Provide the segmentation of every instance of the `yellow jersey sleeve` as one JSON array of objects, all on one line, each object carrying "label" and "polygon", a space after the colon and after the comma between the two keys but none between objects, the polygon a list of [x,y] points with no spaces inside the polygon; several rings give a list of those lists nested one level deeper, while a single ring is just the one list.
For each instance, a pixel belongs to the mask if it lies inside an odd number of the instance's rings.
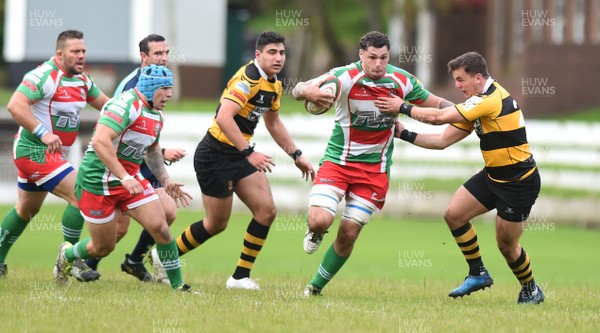
[{"label": "yellow jersey sleeve", "polygon": [[495,100],[495,96],[475,95],[468,99],[464,102],[456,105],[457,110],[461,113],[465,119],[472,122],[480,118],[498,113],[498,105],[502,106],[502,103],[498,103]]},{"label": "yellow jersey sleeve", "polygon": [[226,89],[223,93],[222,98],[232,100],[243,108],[247,104],[251,94],[251,84],[245,80],[244,80],[242,76],[236,76],[230,80]]}]

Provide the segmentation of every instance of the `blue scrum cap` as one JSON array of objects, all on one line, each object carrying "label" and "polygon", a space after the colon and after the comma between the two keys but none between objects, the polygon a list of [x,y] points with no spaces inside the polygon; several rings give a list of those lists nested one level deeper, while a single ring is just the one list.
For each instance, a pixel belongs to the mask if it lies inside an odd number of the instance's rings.
[{"label": "blue scrum cap", "polygon": [[173,87],[173,76],[170,70],[163,66],[153,64],[142,68],[139,79],[136,86],[139,91],[146,97],[149,102],[152,102],[155,93],[157,89],[165,87]]}]

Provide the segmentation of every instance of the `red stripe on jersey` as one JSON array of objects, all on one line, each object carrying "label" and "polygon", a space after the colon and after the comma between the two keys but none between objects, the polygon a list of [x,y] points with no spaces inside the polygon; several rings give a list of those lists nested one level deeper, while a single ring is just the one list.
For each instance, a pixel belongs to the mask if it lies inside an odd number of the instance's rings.
[{"label": "red stripe on jersey", "polygon": [[405,85],[407,84],[408,78],[406,76],[399,72],[394,72],[393,75],[397,78]]},{"label": "red stripe on jersey", "polygon": [[140,168],[140,164],[135,163],[127,160],[121,159],[119,157],[119,161],[123,166],[129,175],[135,175],[139,172]]},{"label": "red stripe on jersey", "polygon": [[59,72],[58,71],[53,69],[50,74],[51,79],[52,77],[53,82],[56,82],[58,75]]},{"label": "red stripe on jersey", "polygon": [[391,130],[369,131],[362,130],[355,128],[351,127],[350,130],[350,135],[351,141],[358,143],[365,144],[379,144],[383,143],[388,140],[391,135]]},{"label": "red stripe on jersey", "polygon": [[85,89],[82,94],[83,87],[59,86],[56,90],[52,98],[53,101],[62,102],[85,102],[86,98]]},{"label": "red stripe on jersey", "polygon": [[136,132],[145,134],[150,136],[157,137],[162,127],[162,122],[151,119],[146,117],[141,116],[136,119],[134,123],[128,126],[128,130],[131,130]]},{"label": "red stripe on jersey", "polygon": [[392,92],[398,90],[396,89],[392,90],[387,88],[379,87],[373,87],[365,86],[361,84],[356,84],[352,86],[352,87],[348,95],[349,99],[360,100],[376,100],[377,97],[388,97]]},{"label": "red stripe on jersey", "polygon": [[357,68],[353,68],[355,69],[348,70],[347,73],[349,74],[350,78],[353,78],[360,73],[362,73],[360,72],[362,71]]}]

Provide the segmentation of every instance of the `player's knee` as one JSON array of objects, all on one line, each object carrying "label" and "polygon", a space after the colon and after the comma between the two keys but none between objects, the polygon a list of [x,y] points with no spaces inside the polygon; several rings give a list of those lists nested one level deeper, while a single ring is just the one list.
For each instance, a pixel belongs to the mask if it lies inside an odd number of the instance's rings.
[{"label": "player's knee", "polygon": [[168,225],[170,225],[175,221],[176,217],[176,210],[174,209],[172,210],[168,209],[170,210],[165,210],[165,214],[166,220]]},{"label": "player's knee", "polygon": [[449,207],[450,208],[447,208],[444,214],[444,219],[449,226],[454,227],[451,229],[454,229],[461,224],[460,218],[455,211]]},{"label": "player's knee", "polygon": [[128,230],[127,228],[122,228],[118,227],[117,230],[117,242],[119,241],[127,234]]},{"label": "player's knee", "polygon": [[267,207],[261,207],[261,209],[255,212],[253,212],[253,216],[255,220],[260,221],[266,224],[267,225],[271,225],[275,219],[277,215],[277,211],[274,205],[271,205]]},{"label": "player's knee", "polygon": [[169,229],[168,225],[166,223],[162,223],[158,224],[158,223],[153,225],[146,228],[146,229],[156,241],[156,242],[161,244],[165,244],[171,241],[172,240],[172,236]]},{"label": "player's knee", "polygon": [[367,205],[363,203],[353,199],[347,200],[347,204],[342,217],[347,220],[355,223],[362,227],[367,224],[370,220],[374,208]]},{"label": "player's knee", "polygon": [[23,209],[19,209],[17,206],[16,211],[19,216],[20,217],[27,221],[29,221],[35,217],[39,212],[40,210],[39,208],[33,209],[26,209],[28,210]]},{"label": "player's knee", "polygon": [[104,244],[94,244],[93,247],[93,251],[89,251],[94,253],[89,253],[95,257],[96,257],[100,258],[108,256],[115,248],[115,244],[113,243],[108,243]]},{"label": "player's knee", "polygon": [[323,231],[327,230],[332,223],[334,219],[335,215],[331,213],[328,209],[321,207],[315,206],[311,206],[308,212],[308,218],[307,222],[309,230],[318,231]]}]

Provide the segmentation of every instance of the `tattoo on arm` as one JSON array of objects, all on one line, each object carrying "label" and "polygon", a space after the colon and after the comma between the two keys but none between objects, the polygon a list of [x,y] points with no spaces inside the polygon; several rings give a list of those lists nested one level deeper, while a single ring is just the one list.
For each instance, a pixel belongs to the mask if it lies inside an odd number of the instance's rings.
[{"label": "tattoo on arm", "polygon": [[148,149],[146,153],[144,158],[147,165],[151,172],[155,175],[158,180],[162,183],[169,178],[169,176],[164,164],[164,159],[158,145]]},{"label": "tattoo on arm", "polygon": [[442,100],[439,105],[439,109],[443,109],[449,107],[454,106],[455,104],[446,100]]},{"label": "tattoo on arm", "polygon": [[303,94],[308,84],[307,82],[298,82],[292,91],[292,93],[293,97],[297,100],[299,100],[303,99]]}]

